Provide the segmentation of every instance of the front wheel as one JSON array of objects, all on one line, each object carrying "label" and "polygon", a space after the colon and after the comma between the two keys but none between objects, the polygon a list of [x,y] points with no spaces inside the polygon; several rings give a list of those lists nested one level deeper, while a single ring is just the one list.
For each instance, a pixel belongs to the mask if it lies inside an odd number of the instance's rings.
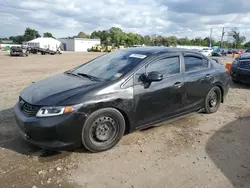
[{"label": "front wheel", "polygon": [[82,143],[85,148],[92,152],[101,152],[110,149],[116,145],[119,142],[123,135],[125,130],[125,120],[122,114],[117,110],[113,108],[105,108],[96,111],[91,114],[87,119],[84,125],[83,124],[82,135]]},{"label": "front wheel", "polygon": [[218,87],[216,86],[212,88],[208,93],[205,100],[205,112],[209,114],[217,112],[218,108],[219,109],[222,98],[222,96],[221,89]]}]

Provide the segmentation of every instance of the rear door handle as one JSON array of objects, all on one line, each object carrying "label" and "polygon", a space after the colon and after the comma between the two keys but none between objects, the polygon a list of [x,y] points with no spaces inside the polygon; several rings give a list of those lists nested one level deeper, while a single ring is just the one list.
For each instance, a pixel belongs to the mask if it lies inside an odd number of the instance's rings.
[{"label": "rear door handle", "polygon": [[205,77],[205,79],[209,79],[213,76],[211,74],[207,74]]},{"label": "rear door handle", "polygon": [[211,79],[212,75],[211,74],[207,74],[206,76],[205,74],[205,77],[199,79],[200,82],[204,82],[203,81]]},{"label": "rear door handle", "polygon": [[175,88],[179,88],[183,86],[183,83],[179,82],[177,82],[172,86]]}]

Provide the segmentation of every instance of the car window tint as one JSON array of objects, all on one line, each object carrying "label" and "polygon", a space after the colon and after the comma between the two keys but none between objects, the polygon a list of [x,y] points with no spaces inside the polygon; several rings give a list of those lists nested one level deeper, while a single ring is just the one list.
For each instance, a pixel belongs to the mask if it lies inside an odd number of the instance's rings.
[{"label": "car window tint", "polygon": [[179,57],[171,57],[169,58],[165,58],[157,61],[148,65],[147,70],[146,68],[147,73],[151,72],[152,71],[156,71],[160,72],[164,76],[172,75],[175,74],[180,73],[180,64]]},{"label": "car window tint", "polygon": [[191,57],[186,56],[188,57],[184,57],[185,67],[186,72],[192,71],[199,70],[206,68],[208,68],[209,64],[208,60],[202,58],[196,57],[189,56]]}]

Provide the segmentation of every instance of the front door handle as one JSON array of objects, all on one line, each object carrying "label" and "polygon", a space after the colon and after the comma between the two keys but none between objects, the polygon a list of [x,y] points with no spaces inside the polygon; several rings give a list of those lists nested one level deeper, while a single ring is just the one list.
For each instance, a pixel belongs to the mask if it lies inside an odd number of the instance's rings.
[{"label": "front door handle", "polygon": [[183,86],[183,83],[179,82],[177,82],[172,86],[175,88],[179,88]]}]

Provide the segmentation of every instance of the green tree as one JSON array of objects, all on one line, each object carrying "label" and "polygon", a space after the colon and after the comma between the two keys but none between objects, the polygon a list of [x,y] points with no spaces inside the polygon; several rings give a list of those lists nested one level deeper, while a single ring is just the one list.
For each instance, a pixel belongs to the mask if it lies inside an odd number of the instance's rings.
[{"label": "green tree", "polygon": [[229,33],[228,35],[233,38],[234,44],[236,48],[240,47],[242,43],[246,40],[246,37],[244,36],[240,36],[240,33],[237,28],[233,28]]},{"label": "green tree", "polygon": [[83,32],[79,32],[79,34],[75,37],[80,38],[88,38],[91,37],[87,34]]},{"label": "green tree", "polygon": [[26,29],[23,36],[25,41],[29,41],[34,39],[40,37],[39,33],[35,29],[27,28]]},{"label": "green tree", "polygon": [[127,37],[126,41],[125,41],[128,46],[132,46],[135,45],[135,34],[131,33],[129,33],[128,32]]},{"label": "green tree", "polygon": [[127,38],[127,36],[121,29],[116,27],[111,27],[113,28],[109,29],[109,31],[112,43],[118,46],[118,45],[122,45],[120,44],[124,45]]},{"label": "green tree", "polygon": [[94,38],[98,39],[96,38],[100,38],[97,31],[95,31],[91,33],[90,38],[94,39]]},{"label": "green tree", "polygon": [[155,39],[155,44],[156,46],[160,46],[163,45],[164,37],[163,37],[159,35],[159,37],[158,35]]},{"label": "green tree", "polygon": [[250,48],[250,41],[246,43],[244,45],[245,48]]},{"label": "green tree", "polygon": [[147,35],[143,37],[143,44],[148,45],[152,45],[152,41],[150,36],[148,35]]},{"label": "green tree", "polygon": [[170,45],[172,46],[176,46],[178,44],[178,40],[176,36],[171,36],[167,38],[169,42]]},{"label": "green tree", "polygon": [[184,38],[177,39],[179,40],[177,41],[179,45],[190,45],[190,40],[186,37]]},{"label": "green tree", "polygon": [[54,38],[52,34],[49,32],[45,32],[44,34],[43,32],[43,37],[47,37]]},{"label": "green tree", "polygon": [[10,38],[8,39],[13,41],[13,43],[18,44],[23,44],[21,43],[25,41],[24,36],[20,35],[16,36],[14,36],[8,37]]},{"label": "green tree", "polygon": [[[210,44],[210,38],[209,37],[205,37],[201,42],[201,45],[204,46],[209,46]],[[212,41],[212,45],[214,41],[212,39],[211,43]]]}]

